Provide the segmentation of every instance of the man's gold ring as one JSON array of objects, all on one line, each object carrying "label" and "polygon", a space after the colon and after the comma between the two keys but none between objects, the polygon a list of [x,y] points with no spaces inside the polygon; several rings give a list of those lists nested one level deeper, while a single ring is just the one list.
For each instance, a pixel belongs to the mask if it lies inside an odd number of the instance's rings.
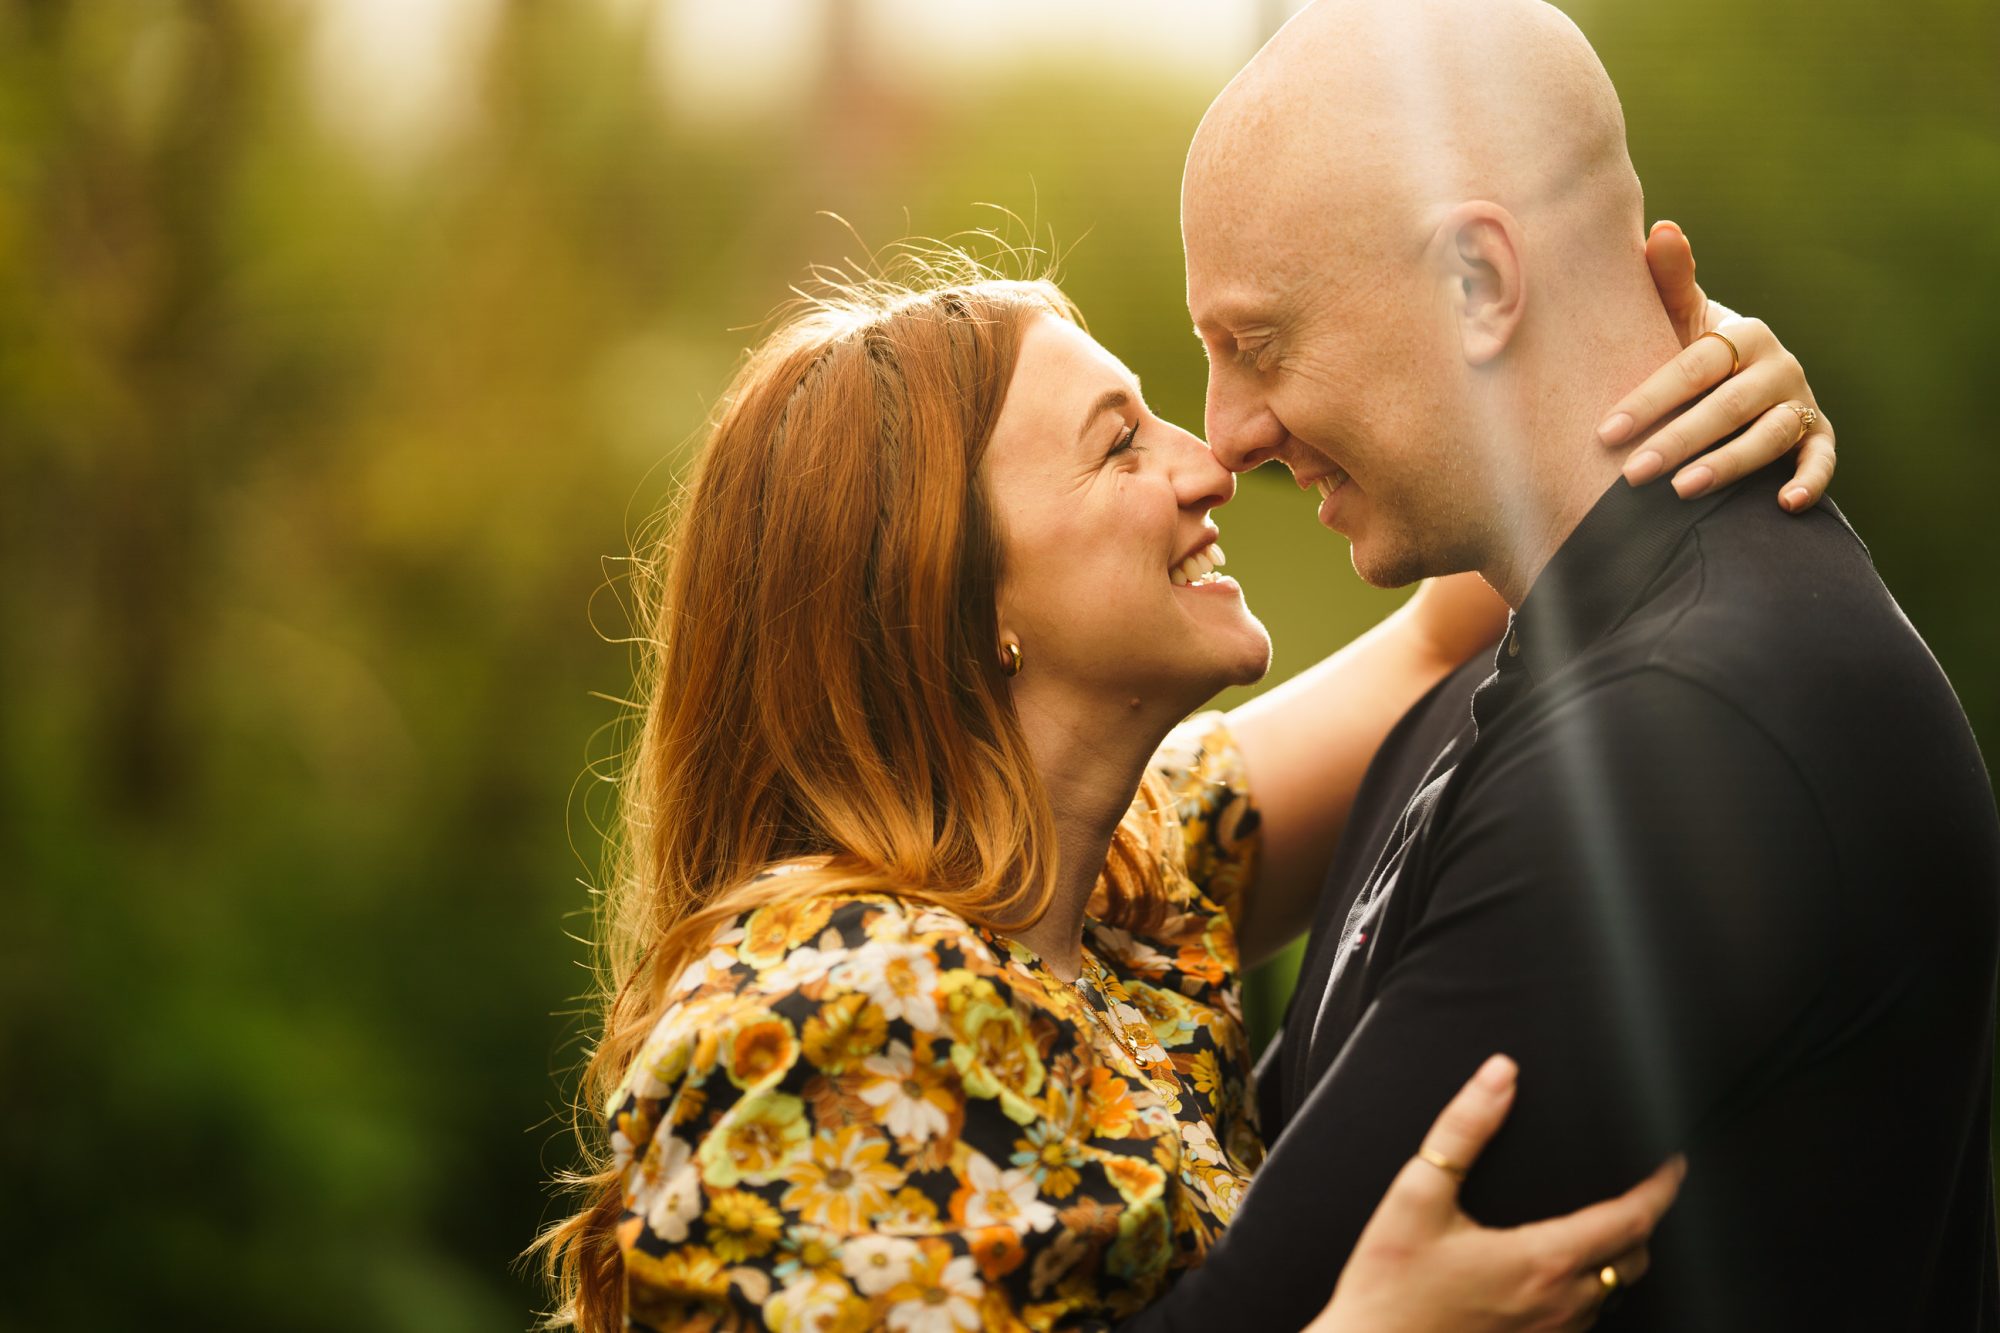
[{"label": "man's gold ring", "polygon": [[1467,1173],[1466,1168],[1452,1161],[1448,1158],[1426,1146],[1419,1149],[1417,1155],[1422,1160],[1433,1166],[1459,1182],[1464,1182]]},{"label": "man's gold ring", "polygon": [[1819,417],[1816,409],[1810,406],[1793,403],[1784,404],[1798,415],[1800,425],[1800,429],[1798,438],[1802,440],[1808,433]]},{"label": "man's gold ring", "polygon": [[1736,345],[1726,336],[1716,330],[1709,330],[1700,335],[1695,341],[1699,341],[1703,338],[1714,338],[1722,342],[1729,351],[1732,360],[1729,374],[1732,378],[1740,368],[1740,356]]},{"label": "man's gold ring", "polygon": [[1621,1281],[1617,1268],[1613,1265],[1606,1265],[1599,1272],[1597,1276],[1605,1295],[1608,1296],[1619,1288]]}]

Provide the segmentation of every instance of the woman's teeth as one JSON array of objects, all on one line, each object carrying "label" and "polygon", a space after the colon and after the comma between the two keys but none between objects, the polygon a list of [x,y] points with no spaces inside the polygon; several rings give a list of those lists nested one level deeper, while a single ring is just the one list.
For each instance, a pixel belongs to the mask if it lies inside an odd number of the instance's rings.
[{"label": "woman's teeth", "polygon": [[1185,559],[1177,566],[1170,570],[1171,581],[1177,586],[1201,586],[1217,582],[1221,576],[1216,572],[1227,562],[1220,544],[1211,543]]}]

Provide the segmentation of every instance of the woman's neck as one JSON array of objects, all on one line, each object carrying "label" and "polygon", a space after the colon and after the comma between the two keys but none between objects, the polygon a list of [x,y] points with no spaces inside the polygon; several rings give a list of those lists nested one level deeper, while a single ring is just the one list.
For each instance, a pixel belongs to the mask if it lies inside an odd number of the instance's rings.
[{"label": "woman's neck", "polygon": [[1106,861],[1112,837],[1133,799],[1150,758],[1181,714],[1145,706],[1135,698],[1122,707],[1093,700],[1047,698],[1049,692],[1017,687],[1015,708],[1050,801],[1057,844],[1058,887],[1045,915],[1033,925],[1011,933],[1011,937],[1035,952],[1052,973],[1069,982],[1081,972],[1083,924],[1087,905]]}]

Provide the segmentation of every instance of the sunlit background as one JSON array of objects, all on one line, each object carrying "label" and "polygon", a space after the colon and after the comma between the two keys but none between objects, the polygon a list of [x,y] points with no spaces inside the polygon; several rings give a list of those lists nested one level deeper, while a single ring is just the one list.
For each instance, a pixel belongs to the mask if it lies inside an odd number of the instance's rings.
[{"label": "sunlit background", "polygon": [[[1207,100],[1295,6],[1276,0],[319,0],[0,1],[0,902],[0,1164],[10,1218],[0,1328],[520,1330],[538,1306],[513,1258],[548,1213],[543,1179],[570,1156],[558,1117],[579,1050],[584,918],[606,792],[586,771],[609,755],[628,671],[615,561],[664,495],[734,358],[806,268],[903,238],[986,227],[1054,247],[1095,332],[1139,373],[1162,414],[1198,426],[1203,366],[1182,306],[1176,210],[1182,150]],[[1843,445],[1837,494],[1989,744],[2000,725],[2000,468],[1991,361],[2000,342],[2000,12],[1989,0],[1578,1],[1570,7],[1621,85],[1651,212],[1687,228],[1711,292],[1770,321],[1804,360]],[[1279,677],[1335,647],[1397,601],[1361,587],[1304,497],[1267,470],[1219,517],[1233,565],[1277,638]],[[1257,978],[1254,1013],[1267,1030],[1289,982],[1282,966]]]}]

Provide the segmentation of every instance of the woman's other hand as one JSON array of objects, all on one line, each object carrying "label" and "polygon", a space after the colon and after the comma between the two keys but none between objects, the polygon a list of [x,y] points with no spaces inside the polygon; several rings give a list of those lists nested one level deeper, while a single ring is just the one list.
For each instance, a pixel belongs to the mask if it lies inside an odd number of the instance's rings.
[{"label": "woman's other hand", "polygon": [[1493,1056],[1457,1094],[1436,1120],[1418,1155],[1405,1164],[1359,1238],[1329,1304],[1307,1333],[1484,1333],[1489,1330],[1579,1330],[1593,1323],[1611,1290],[1638,1281],[1648,1266],[1647,1242],[1678,1191],[1686,1166],[1678,1156],[1624,1195],[1560,1218],[1512,1229],[1484,1229],[1458,1207],[1459,1182],[1505,1118],[1515,1095],[1517,1067],[1504,1056]]},{"label": "woman's other hand", "polygon": [[1804,512],[1823,496],[1836,468],[1834,431],[1817,405],[1798,359],[1785,349],[1761,320],[1746,318],[1709,299],[1695,281],[1695,260],[1686,237],[1673,222],[1656,222],[1646,244],[1647,261],[1664,306],[1682,342],[1684,350],[1609,410],[1598,432],[1606,446],[1622,446],[1686,404],[1689,410],[1634,450],[1623,471],[1630,485],[1644,484],[1677,468],[1672,483],[1682,498],[1691,498],[1741,478],[1797,448],[1798,462],[1794,477],[1781,488],[1780,504],[1792,513]]}]

